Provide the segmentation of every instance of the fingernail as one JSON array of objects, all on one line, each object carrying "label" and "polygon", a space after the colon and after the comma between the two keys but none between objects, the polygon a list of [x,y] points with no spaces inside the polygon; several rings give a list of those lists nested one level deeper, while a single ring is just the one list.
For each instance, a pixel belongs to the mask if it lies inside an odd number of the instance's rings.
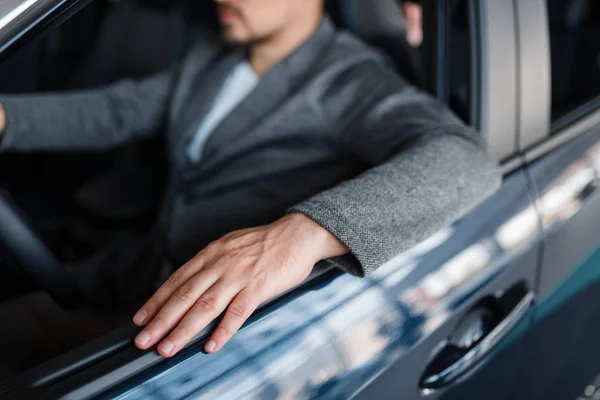
[{"label": "fingernail", "polygon": [[138,325],[140,325],[144,323],[147,317],[147,313],[144,309],[140,309],[135,315],[133,319],[133,322]]},{"label": "fingernail", "polygon": [[211,340],[209,340],[206,344],[205,348],[207,352],[213,352],[215,350],[216,346],[216,345],[215,341]]},{"label": "fingernail", "polygon": [[160,352],[161,352],[168,355],[169,354],[172,352],[175,347],[174,343],[173,342],[169,340],[165,340],[159,347]]},{"label": "fingernail", "polygon": [[150,336],[147,332],[143,331],[136,337],[135,342],[141,346],[143,346],[147,344],[150,340]]}]

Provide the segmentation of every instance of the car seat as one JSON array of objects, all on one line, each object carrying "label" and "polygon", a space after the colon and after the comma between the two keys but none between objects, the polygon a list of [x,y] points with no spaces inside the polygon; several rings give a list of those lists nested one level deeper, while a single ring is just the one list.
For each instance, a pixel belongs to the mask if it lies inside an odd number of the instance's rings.
[{"label": "car seat", "polygon": [[[163,0],[125,0],[117,3],[110,3],[105,11],[94,49],[67,84],[70,89],[93,87],[110,83],[125,77],[143,77],[168,68],[183,55],[193,37],[191,33],[194,27],[185,4]],[[164,156],[162,141],[156,140],[129,145],[119,150],[111,163],[109,171],[79,188],[75,195],[75,202],[86,212],[100,221],[118,221],[125,222],[151,215],[158,205],[162,192],[161,181],[164,176]]]},{"label": "car seat", "polygon": [[181,6],[176,3],[161,1],[124,0],[116,3],[109,3],[104,12],[104,16],[98,30],[96,42],[92,51],[68,82],[69,89],[73,89],[103,85],[125,77],[139,78],[166,69],[183,53],[188,39],[188,26]]}]

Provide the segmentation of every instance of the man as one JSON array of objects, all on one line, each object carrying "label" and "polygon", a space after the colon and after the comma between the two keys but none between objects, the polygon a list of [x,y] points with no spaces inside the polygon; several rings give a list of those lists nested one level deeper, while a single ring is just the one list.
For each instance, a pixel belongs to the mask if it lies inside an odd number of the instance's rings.
[{"label": "man", "polygon": [[[174,267],[183,264],[134,316],[134,323],[145,328],[137,335],[136,345],[143,350],[159,343],[158,352],[167,358],[175,354],[199,331],[225,311],[225,315],[204,348],[208,353],[219,351],[260,304],[304,281],[317,261],[327,259],[336,266],[360,277],[372,272],[391,257],[421,241],[470,210],[499,187],[498,169],[480,137],[434,100],[406,84],[376,53],[349,35],[337,31],[323,11],[323,0],[217,0],[223,40],[202,36],[181,65],[167,72],[137,82],[125,81],[102,89],[66,94],[0,98],[7,117],[0,149],[16,151],[67,149],[103,149],[143,137],[164,127],[171,166],[170,182],[152,248],[161,247],[160,257]],[[127,284],[132,288],[150,272],[142,270]]]}]

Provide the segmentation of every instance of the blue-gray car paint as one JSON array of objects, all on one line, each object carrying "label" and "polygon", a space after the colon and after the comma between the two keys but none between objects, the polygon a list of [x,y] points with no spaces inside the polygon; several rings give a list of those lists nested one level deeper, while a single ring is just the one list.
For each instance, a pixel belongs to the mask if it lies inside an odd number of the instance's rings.
[{"label": "blue-gray car paint", "polygon": [[[502,189],[492,198],[461,221],[392,261],[366,280],[331,270],[311,284],[295,291],[255,318],[217,355],[206,355],[201,350],[202,338],[174,359],[160,361],[127,377],[127,370],[112,362],[114,368],[100,376],[84,371],[45,389],[52,395],[61,398],[81,398],[95,396],[124,399],[157,398],[347,398],[357,395],[362,389],[376,390],[380,397],[421,398],[419,383],[421,376],[433,354],[450,334],[461,317],[484,296],[496,294],[522,281],[532,288],[535,282],[541,234],[539,222],[523,172],[516,172],[506,179]],[[499,364],[500,370],[492,364],[463,378],[452,390],[487,391],[476,377],[489,370],[509,385],[515,377],[523,352],[518,340],[503,351],[511,361]],[[461,398],[441,389],[428,397],[448,396]],[[386,373],[397,368],[402,371],[393,379],[388,379]]]},{"label": "blue-gray car paint", "polygon": [[[535,323],[528,335],[528,353],[517,384],[521,399],[576,399],[600,372],[600,342],[598,335],[600,322],[600,126],[575,121],[567,125],[570,140],[559,145],[531,163],[528,170],[538,196],[538,205],[544,229],[545,242],[543,247],[538,306],[535,315]],[[556,140],[560,138],[566,131],[556,131]],[[590,120],[599,114],[597,110],[586,118]]]}]

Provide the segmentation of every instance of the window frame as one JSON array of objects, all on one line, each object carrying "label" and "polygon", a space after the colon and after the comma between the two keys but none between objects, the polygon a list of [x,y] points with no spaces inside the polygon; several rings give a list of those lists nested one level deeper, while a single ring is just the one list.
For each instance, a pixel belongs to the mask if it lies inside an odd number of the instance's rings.
[{"label": "window frame", "polygon": [[[552,111],[550,109],[550,136],[557,134],[566,129],[570,126],[592,114],[600,109],[600,92],[593,97],[579,104],[570,110],[564,113],[557,118],[553,118]],[[547,15],[545,19],[545,26],[548,32],[548,45],[549,57],[551,52],[551,41],[550,37],[551,31],[550,26],[549,15]],[[546,15],[548,6],[547,5],[550,0],[546,0],[542,3],[546,6]],[[552,68],[551,58],[549,65]]]},{"label": "window frame", "polygon": [[520,151],[524,151],[548,137],[550,127],[551,93],[551,75],[550,40],[547,19],[548,14],[545,0],[516,0],[515,5],[515,12],[518,36],[518,73],[519,95],[518,101],[519,107],[518,129],[519,135],[518,142]]},{"label": "window frame", "polygon": [[584,119],[599,110],[600,110],[600,94],[590,100],[589,100],[551,122],[550,129],[550,134],[553,135],[559,133],[578,121]]},{"label": "window frame", "polygon": [[[547,0],[516,0],[518,19],[520,52],[519,56],[520,88],[520,113],[522,122],[519,128],[520,146],[524,162],[530,163],[594,128],[600,126],[600,96],[594,98],[554,121],[551,115],[551,74],[550,39]],[[540,101],[540,93],[545,93],[545,101]],[[532,49],[534,45],[538,50]]]},{"label": "window frame", "polygon": [[26,44],[34,37],[38,35],[45,30],[58,25],[83,8],[93,0],[29,0],[20,0],[8,6],[4,7],[0,7],[0,22],[2,22],[0,29],[0,61],[4,60],[21,47]]},{"label": "window frame", "polygon": [[[448,7],[448,1],[437,0],[437,23],[435,27],[428,28],[435,32],[435,39],[434,44],[437,61],[432,75],[434,79],[434,88],[437,99],[452,108],[451,99],[451,81],[453,77],[453,71],[452,44],[457,39],[453,36],[451,16],[452,9]],[[468,99],[468,117],[471,126],[480,129],[481,125],[479,84],[480,80],[479,43],[479,37],[476,33],[478,28],[476,7],[474,0],[462,0],[466,2],[469,38],[467,72],[468,79],[467,83]]]},{"label": "window frame", "polygon": [[515,17],[514,2],[510,1],[498,1],[474,0],[477,26],[476,34],[479,38],[479,51],[480,73],[479,92],[481,125],[479,129],[485,135],[492,150],[502,163],[510,162],[518,153],[518,130],[517,120],[518,116],[517,53],[517,34]]},{"label": "window frame", "polygon": [[[513,2],[505,1],[467,0],[469,10],[469,28],[471,33],[470,54],[470,95],[469,104],[472,126],[482,134],[499,161],[504,165],[514,165],[515,157],[518,157],[517,114],[518,97],[517,84],[517,33],[514,6]],[[427,73],[434,78],[428,89],[442,102],[447,104],[448,90],[448,80],[450,68],[448,53],[448,38],[444,36],[449,25],[446,3],[444,0],[434,0],[430,2],[422,2],[425,7],[429,7],[428,13],[435,16],[425,27],[426,40],[431,41],[433,56],[429,63]]]}]

